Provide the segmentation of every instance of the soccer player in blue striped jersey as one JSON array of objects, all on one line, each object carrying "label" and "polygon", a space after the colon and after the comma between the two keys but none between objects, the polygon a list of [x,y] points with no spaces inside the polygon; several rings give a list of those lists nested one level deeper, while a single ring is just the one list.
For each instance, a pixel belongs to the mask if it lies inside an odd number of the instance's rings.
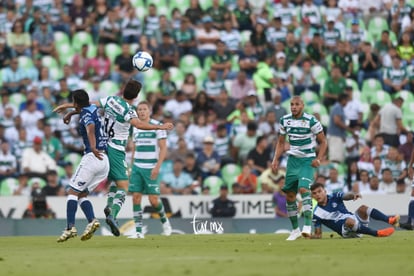
[{"label": "soccer player in blue striped jersey", "polygon": [[[279,135],[272,165],[273,170],[277,171],[279,168],[279,163],[285,148],[286,136],[288,136],[290,147],[287,152],[288,158],[286,170],[285,186],[283,190],[286,194],[288,215],[292,225],[293,230],[287,239],[289,241],[295,240],[303,236],[306,238],[311,238],[312,208],[312,203],[310,191],[310,186],[314,181],[314,170],[320,165],[320,161],[325,154],[327,148],[327,144],[321,123],[312,115],[305,113],[303,100],[298,96],[294,96],[290,103],[291,113],[284,116],[280,119],[280,124]],[[304,225],[302,231],[300,231],[298,220],[298,210],[296,196],[299,191],[302,198],[302,207],[304,218]],[[316,139],[320,146],[318,154],[316,157]]]},{"label": "soccer player in blue striped jersey", "polygon": [[[167,155],[167,147],[166,143],[167,133],[165,130],[146,130],[134,129],[133,136],[133,141],[135,145],[135,149],[132,158],[132,164],[133,164],[128,191],[132,193],[133,199],[133,212],[136,229],[136,233],[128,238],[145,238],[142,229],[142,213],[141,203],[143,194],[149,196],[149,200],[153,208],[158,212],[163,228],[163,234],[169,236],[172,231],[170,223],[165,213],[163,203],[159,200],[160,190],[160,179],[159,174],[160,168]],[[144,122],[155,125],[162,125],[159,121],[155,120],[150,117],[151,109],[149,102],[143,101],[138,104],[137,109],[138,118]]]},{"label": "soccer player in blue striped jersey", "polygon": [[85,152],[77,169],[70,182],[70,187],[67,198],[67,227],[56,242],[63,242],[78,235],[75,226],[75,215],[79,204],[86,217],[89,222],[80,240],[87,240],[91,238],[96,230],[100,227],[100,223],[95,217],[93,208],[91,203],[87,198],[88,193],[92,191],[103,181],[107,178],[109,171],[109,161],[106,154],[107,144],[107,137],[104,131],[98,111],[98,107],[89,103],[89,97],[86,91],[82,90],[77,90],[72,92],[75,110],[80,114],[79,123],[79,130],[85,146]]},{"label": "soccer player in blue striped jersey", "polygon": [[[344,201],[355,200],[362,197],[361,195],[353,192],[347,193],[340,192],[328,195],[323,184],[319,183],[316,183],[311,186],[312,197],[318,202],[313,211],[313,218],[315,231],[311,238],[317,239],[322,238],[322,225],[324,225],[337,233],[342,237],[347,238],[357,238],[365,234],[377,237],[386,237],[392,235],[394,232],[394,227],[398,227],[400,216],[387,216],[375,208],[371,208],[365,205],[361,205],[357,210],[355,214],[347,210]],[[378,230],[373,229],[368,227],[369,219],[370,218],[384,222],[394,226]]]}]

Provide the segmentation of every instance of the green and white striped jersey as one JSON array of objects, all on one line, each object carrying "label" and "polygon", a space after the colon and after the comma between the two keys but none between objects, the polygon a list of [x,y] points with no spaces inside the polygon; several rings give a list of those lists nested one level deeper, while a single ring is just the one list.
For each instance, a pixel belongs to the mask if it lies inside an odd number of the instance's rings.
[{"label": "green and white striped jersey", "polygon": [[[154,168],[158,160],[159,156],[159,149],[158,140],[167,138],[167,132],[164,130],[143,130],[134,128],[133,139],[135,144],[134,163],[135,166],[146,169],[150,169]],[[159,121],[152,119],[148,122],[153,125],[162,125]]]},{"label": "green and white striped jersey", "polygon": [[118,96],[108,96],[110,97],[103,98],[99,101],[101,106],[104,110],[104,129],[107,134],[109,138],[108,145],[115,149],[122,151],[125,151],[125,147],[129,136],[130,124],[130,120],[138,117],[136,112],[132,106],[127,103],[124,99]]},{"label": "green and white striped jersey", "polygon": [[289,139],[290,147],[286,154],[298,157],[315,157],[316,137],[319,133],[323,131],[323,128],[320,122],[312,115],[305,113],[298,119],[294,118],[292,114],[288,114],[284,116],[280,119],[280,124],[279,135],[287,135]]},{"label": "green and white striped jersey", "polygon": [[404,66],[399,67],[401,68],[388,67],[384,69],[383,74],[384,79],[389,79],[394,85],[398,85],[402,83],[405,79],[409,77],[408,75],[407,68]]}]

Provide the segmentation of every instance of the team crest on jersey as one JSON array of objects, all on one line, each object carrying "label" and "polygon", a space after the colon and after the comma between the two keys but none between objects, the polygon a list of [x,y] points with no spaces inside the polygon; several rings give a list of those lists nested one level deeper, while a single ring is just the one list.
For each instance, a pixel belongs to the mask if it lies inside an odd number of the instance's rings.
[{"label": "team crest on jersey", "polygon": [[336,208],[337,207],[337,203],[335,202],[333,202],[332,205],[333,208]]}]

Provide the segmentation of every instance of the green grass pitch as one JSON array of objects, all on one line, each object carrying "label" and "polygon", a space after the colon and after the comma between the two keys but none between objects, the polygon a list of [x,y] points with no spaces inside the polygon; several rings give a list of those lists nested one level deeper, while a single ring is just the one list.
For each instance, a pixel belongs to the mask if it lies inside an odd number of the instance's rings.
[{"label": "green grass pitch", "polygon": [[302,239],[292,242],[285,241],[287,234],[268,234],[176,235],[169,237],[149,235],[143,240],[132,240],[125,237],[111,237],[95,236],[91,240],[83,242],[78,237],[58,244],[55,237],[0,237],[0,275],[88,275],[92,276],[111,275],[166,275],[170,276],[203,275],[218,275],[222,276],[243,275],[354,275],[414,275],[413,248],[414,232],[397,231],[393,236],[386,238],[375,238],[366,236],[361,239],[343,239],[336,235],[329,239],[329,233],[325,233],[325,238],[321,240],[306,240]]}]

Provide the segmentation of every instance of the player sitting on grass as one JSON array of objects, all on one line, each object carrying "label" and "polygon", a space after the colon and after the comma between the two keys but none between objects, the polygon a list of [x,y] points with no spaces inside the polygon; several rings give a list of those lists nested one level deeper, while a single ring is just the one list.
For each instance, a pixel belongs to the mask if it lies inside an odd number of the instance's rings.
[{"label": "player sitting on grass", "polygon": [[355,200],[362,197],[360,194],[350,193],[345,194],[341,192],[328,195],[323,184],[319,183],[316,183],[311,186],[312,197],[318,202],[313,211],[313,219],[315,228],[315,232],[311,238],[317,239],[322,238],[322,225],[324,225],[336,232],[341,236],[345,238],[352,238],[361,237],[361,234],[365,234],[377,237],[386,237],[392,235],[395,229],[391,227],[379,230],[375,230],[368,227],[369,219],[370,217],[376,220],[383,221],[398,228],[400,216],[399,215],[388,217],[377,209],[362,205],[357,209],[356,214],[348,211],[343,201]]}]

